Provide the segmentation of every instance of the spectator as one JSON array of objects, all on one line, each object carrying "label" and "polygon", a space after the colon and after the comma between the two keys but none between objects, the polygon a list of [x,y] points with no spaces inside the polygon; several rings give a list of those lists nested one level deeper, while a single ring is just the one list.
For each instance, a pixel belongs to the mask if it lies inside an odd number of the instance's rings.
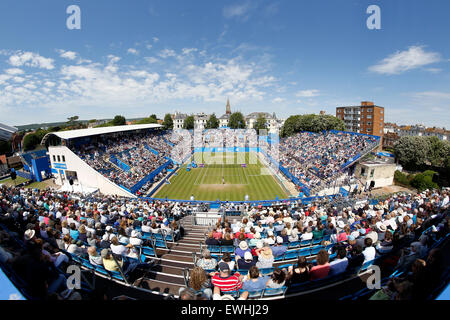
[{"label": "spectator", "polygon": [[347,255],[345,248],[340,247],[337,251],[337,255],[335,259],[331,262],[330,263],[330,276],[333,275],[337,275],[343,273],[347,269],[348,263],[348,259],[346,255]]},{"label": "spectator", "polygon": [[300,283],[302,283],[310,280],[309,269],[310,269],[306,259],[304,256],[300,256],[297,263],[296,267],[290,266],[288,269],[288,277],[291,284]]},{"label": "spectator", "polygon": [[257,257],[253,256],[250,252],[246,252],[244,255],[244,259],[240,258],[241,259],[237,259],[237,263],[238,269],[243,270],[249,270],[251,267],[256,265],[257,261]]},{"label": "spectator", "polygon": [[213,276],[211,281],[213,285],[219,289],[222,293],[232,292],[241,289],[243,284],[242,281],[243,277],[237,273],[231,276],[231,272],[227,263],[219,263],[219,272]]},{"label": "spectator", "polygon": [[211,257],[211,254],[209,250],[208,249],[204,249],[202,252],[202,258],[197,261],[197,266],[200,267],[205,270],[211,270],[216,268],[217,266],[217,260]]},{"label": "spectator", "polygon": [[248,274],[245,281],[243,283],[242,290],[249,291],[249,292],[262,290],[266,288],[266,283],[268,282],[268,278],[266,277],[261,276],[259,270],[256,266],[252,266],[249,270]]},{"label": "spectator", "polygon": [[315,280],[322,279],[328,276],[330,270],[329,257],[329,256],[326,250],[322,249],[317,255],[316,262],[317,260],[317,265],[313,266],[310,270],[310,280]]},{"label": "spectator", "polygon": [[286,273],[282,270],[278,268],[275,268],[266,285],[268,287],[266,288],[271,288],[276,289],[281,288],[285,285],[286,279]]}]

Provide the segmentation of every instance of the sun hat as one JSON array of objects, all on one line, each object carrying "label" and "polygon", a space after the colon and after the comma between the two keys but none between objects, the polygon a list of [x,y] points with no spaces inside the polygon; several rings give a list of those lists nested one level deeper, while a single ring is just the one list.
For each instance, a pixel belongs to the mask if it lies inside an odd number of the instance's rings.
[{"label": "sun hat", "polygon": [[244,256],[244,260],[253,260],[253,258],[252,254],[248,251],[246,252],[245,252]]},{"label": "sun hat", "polygon": [[265,249],[261,251],[261,255],[265,258],[269,258],[273,257],[272,250],[269,247],[265,248]]},{"label": "sun hat", "polygon": [[263,242],[261,241],[257,241],[256,246],[257,249],[259,249],[263,248]]},{"label": "sun hat", "polygon": [[277,236],[277,242],[278,244],[282,244],[283,242],[283,238],[279,236]]},{"label": "sun hat", "polygon": [[255,239],[261,239],[261,234],[258,232],[256,232],[254,236]]},{"label": "sun hat", "polygon": [[242,250],[246,250],[248,249],[248,245],[246,241],[241,241],[239,244],[239,248]]},{"label": "sun hat", "polygon": [[337,224],[339,228],[343,229],[345,226],[345,224],[343,220],[339,220]]},{"label": "sun hat", "polygon": [[379,230],[380,231],[382,232],[386,232],[387,228],[386,225],[385,225],[381,223],[378,225],[377,223],[377,226]]},{"label": "sun hat", "polygon": [[26,241],[27,239],[27,241],[32,239],[35,235],[35,231],[31,229],[30,229],[26,231],[24,235],[25,239]]}]

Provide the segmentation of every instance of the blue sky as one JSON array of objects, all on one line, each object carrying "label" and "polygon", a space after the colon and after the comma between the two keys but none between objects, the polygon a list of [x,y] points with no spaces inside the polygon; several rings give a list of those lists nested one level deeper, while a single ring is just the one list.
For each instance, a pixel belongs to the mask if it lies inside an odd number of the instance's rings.
[{"label": "blue sky", "polygon": [[[277,116],[285,118],[292,114],[317,113],[322,109],[334,115],[336,106],[355,105],[366,99],[386,108],[386,120],[401,124],[422,123],[429,126],[444,126],[450,129],[450,44],[448,40],[450,4],[449,0],[392,0],[388,1],[324,0],[317,1],[295,0],[192,1],[96,0],[1,0],[0,5],[0,121],[12,125],[40,122],[64,121],[68,116],[77,115],[82,119],[105,118],[120,114],[128,118],[148,116],[154,112],[161,117],[167,112],[202,112],[223,114],[228,96],[233,109],[248,113],[256,111],[276,112]],[[68,30],[66,26],[66,8],[74,3],[81,8],[81,30]],[[367,7],[373,3],[381,8],[381,30],[370,30],[366,27]]]}]

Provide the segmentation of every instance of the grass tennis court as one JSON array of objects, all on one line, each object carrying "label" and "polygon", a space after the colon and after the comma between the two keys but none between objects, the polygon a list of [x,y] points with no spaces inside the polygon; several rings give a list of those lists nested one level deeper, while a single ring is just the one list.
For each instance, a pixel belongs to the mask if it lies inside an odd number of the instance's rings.
[{"label": "grass tennis court", "polygon": [[[247,194],[250,200],[273,200],[278,196],[279,199],[284,199],[289,197],[288,193],[283,189],[277,180],[265,166],[261,163],[256,154],[244,153],[235,153],[231,154],[221,153],[204,153],[202,154],[195,154],[195,160],[196,164],[205,163],[203,167],[192,168],[187,172],[187,165],[183,165],[176,174],[171,177],[170,184],[166,184],[152,197],[159,198],[184,199],[189,200],[192,194],[196,200],[200,200],[243,201]],[[241,166],[243,163],[247,164],[246,169]]]}]

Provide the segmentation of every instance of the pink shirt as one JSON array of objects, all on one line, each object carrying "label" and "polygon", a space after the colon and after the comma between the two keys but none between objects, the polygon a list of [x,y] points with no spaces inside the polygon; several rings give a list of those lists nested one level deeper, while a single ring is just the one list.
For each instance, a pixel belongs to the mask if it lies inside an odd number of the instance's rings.
[{"label": "pink shirt", "polygon": [[329,263],[327,263],[323,265],[317,265],[311,268],[310,273],[310,280],[314,280],[321,279],[325,278],[328,274],[330,269],[330,267]]}]

